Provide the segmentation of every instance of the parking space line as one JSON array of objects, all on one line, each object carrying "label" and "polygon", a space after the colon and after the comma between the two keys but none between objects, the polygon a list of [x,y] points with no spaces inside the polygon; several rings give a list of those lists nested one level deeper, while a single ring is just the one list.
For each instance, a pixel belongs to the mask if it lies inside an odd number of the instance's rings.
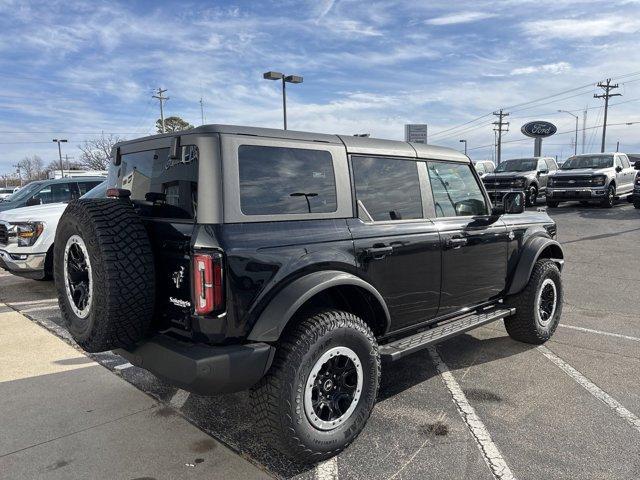
[{"label": "parking space line", "polygon": [[182,389],[178,389],[172,397],[169,403],[173,407],[177,409],[182,408],[188,399],[190,395],[190,393]]},{"label": "parking space line", "polygon": [[551,351],[546,347],[541,345],[536,348],[547,358],[596,398],[605,404],[615,413],[624,420],[631,426],[640,432],[640,419],[622,405],[616,400],[588,379],[578,371]]},{"label": "parking space line", "polygon": [[317,480],[338,480],[338,466],[337,457],[334,457],[317,465],[315,471],[315,475]]},{"label": "parking space line", "polygon": [[452,396],[453,400],[462,419],[466,424],[479,447],[486,464],[487,464],[495,478],[501,480],[513,480],[515,477],[506,463],[497,446],[493,441],[489,432],[482,422],[464,394],[460,386],[446,364],[440,356],[435,347],[431,346],[428,350],[444,384],[447,388]]},{"label": "parking space line", "polygon": [[19,312],[24,314],[38,312],[50,310],[56,310],[59,308],[58,303],[46,306],[42,306],[24,309],[25,310],[18,310],[21,311]]},{"label": "parking space line", "polygon": [[16,306],[35,305],[55,302],[57,305],[58,299],[59,298],[49,298],[51,299],[33,300],[29,301],[9,302],[5,302],[9,305]]},{"label": "parking space line", "polygon": [[113,366],[114,370],[122,370],[127,369],[133,367],[133,365],[132,364],[127,362],[128,363],[121,364],[114,367]]},{"label": "parking space line", "polygon": [[626,335],[609,332],[603,331],[587,328],[570,325],[560,323],[558,326],[584,332],[620,338],[633,341],[640,342],[640,338]]}]

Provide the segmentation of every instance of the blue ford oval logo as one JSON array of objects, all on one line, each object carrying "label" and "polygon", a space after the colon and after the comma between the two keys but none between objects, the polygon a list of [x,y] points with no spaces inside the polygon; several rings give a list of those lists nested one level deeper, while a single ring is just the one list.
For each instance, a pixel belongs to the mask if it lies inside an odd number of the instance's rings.
[{"label": "blue ford oval logo", "polygon": [[549,122],[545,121],[533,121],[525,124],[521,127],[521,131],[524,135],[535,138],[539,138],[551,136],[557,132],[557,127],[553,124]]}]

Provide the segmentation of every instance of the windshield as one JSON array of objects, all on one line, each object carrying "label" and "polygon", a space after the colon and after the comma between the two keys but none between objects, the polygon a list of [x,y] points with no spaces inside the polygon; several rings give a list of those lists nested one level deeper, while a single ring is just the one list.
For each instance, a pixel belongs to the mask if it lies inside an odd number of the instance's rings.
[{"label": "windshield", "polygon": [[104,181],[96,186],[85,194],[80,197],[81,198],[102,198],[106,197],[107,183],[108,182]]},{"label": "windshield", "polygon": [[613,155],[591,155],[589,156],[574,156],[569,158],[562,164],[561,169],[563,170],[578,169],[593,169],[608,168],[613,166]]},{"label": "windshield", "polygon": [[10,202],[19,201],[23,200],[27,198],[36,190],[43,184],[39,182],[32,182],[19,190],[4,201]]},{"label": "windshield", "polygon": [[519,172],[532,171],[537,169],[538,160],[534,158],[524,158],[522,159],[516,159],[506,160],[502,162],[496,167],[495,172]]}]

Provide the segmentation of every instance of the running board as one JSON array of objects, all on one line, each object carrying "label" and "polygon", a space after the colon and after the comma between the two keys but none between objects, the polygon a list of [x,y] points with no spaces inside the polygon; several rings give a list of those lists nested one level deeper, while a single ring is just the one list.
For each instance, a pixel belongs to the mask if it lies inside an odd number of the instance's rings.
[{"label": "running board", "polygon": [[507,317],[515,313],[515,308],[498,308],[491,310],[476,314],[471,314],[449,322],[445,324],[380,346],[380,353],[382,361],[394,361],[424,348],[485,324]]}]

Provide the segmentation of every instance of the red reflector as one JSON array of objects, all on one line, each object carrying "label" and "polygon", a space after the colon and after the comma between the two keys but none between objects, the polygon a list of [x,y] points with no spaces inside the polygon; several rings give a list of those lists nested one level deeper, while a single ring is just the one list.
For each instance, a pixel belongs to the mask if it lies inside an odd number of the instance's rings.
[{"label": "red reflector", "polygon": [[129,198],[131,195],[131,191],[127,189],[115,188],[109,188],[106,192],[106,196],[110,198]]},{"label": "red reflector", "polygon": [[207,255],[202,254],[194,255],[193,262],[193,276],[195,313],[200,315],[210,313],[213,311],[222,309],[223,303],[222,261],[220,254]]}]

